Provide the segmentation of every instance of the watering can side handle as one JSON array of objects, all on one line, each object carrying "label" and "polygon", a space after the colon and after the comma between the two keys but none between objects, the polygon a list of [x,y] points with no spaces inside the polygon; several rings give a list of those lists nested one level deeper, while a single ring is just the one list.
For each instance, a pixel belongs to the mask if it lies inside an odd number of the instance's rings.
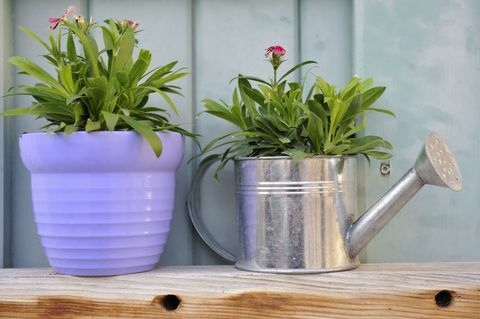
[{"label": "watering can side handle", "polygon": [[231,253],[215,240],[211,233],[209,232],[201,218],[199,206],[200,185],[205,174],[212,165],[220,159],[217,158],[214,158],[202,163],[193,176],[192,183],[187,198],[187,207],[191,221],[196,231],[200,237],[213,251],[226,260],[234,263],[236,260],[235,256]]}]

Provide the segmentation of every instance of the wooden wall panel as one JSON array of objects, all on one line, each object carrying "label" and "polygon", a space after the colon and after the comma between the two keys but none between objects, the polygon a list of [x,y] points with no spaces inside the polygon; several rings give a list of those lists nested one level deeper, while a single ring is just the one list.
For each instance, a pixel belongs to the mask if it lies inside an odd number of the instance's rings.
[{"label": "wooden wall panel", "polygon": [[[394,109],[398,119],[370,115],[368,133],[387,136],[395,146],[391,176],[380,176],[378,161],[365,168],[366,203],[370,204],[398,179],[413,162],[428,130],[436,130],[445,137],[456,154],[464,174],[464,192],[457,194],[438,188],[424,189],[367,248],[364,260],[371,262],[402,261],[480,260],[480,252],[475,245],[480,239],[480,216],[477,212],[479,171],[476,165],[480,158],[480,144],[475,129],[480,120],[476,85],[480,79],[480,23],[477,18],[480,8],[478,1],[430,0],[421,1],[353,0],[266,0],[262,1],[206,0],[140,0],[135,2],[123,0],[75,0],[68,3],[76,6],[85,15],[92,14],[96,20],[111,17],[137,19],[144,30],[139,34],[140,45],[152,50],[155,65],[175,59],[191,70],[191,76],[181,81],[185,97],[174,99],[180,108],[184,125],[202,134],[202,145],[217,135],[231,131],[232,127],[205,114],[196,116],[204,108],[200,100],[207,98],[230,100],[234,84],[227,83],[238,73],[251,74],[268,77],[270,70],[263,56],[265,48],[273,44],[285,45],[289,58],[283,69],[305,59],[316,59],[320,64],[311,72],[323,76],[333,83],[343,85],[353,73],[373,77],[388,88],[380,105]],[[4,164],[4,186],[6,217],[11,216],[4,228],[11,230],[12,265],[16,267],[47,266],[37,237],[31,209],[29,178],[18,154],[18,135],[25,131],[36,131],[41,125],[31,117],[7,120],[3,138],[5,145],[0,148],[0,165]],[[177,178],[177,198],[171,236],[161,264],[202,264],[225,263],[202,244],[192,230],[185,207],[185,201],[194,166],[183,163]],[[208,175],[202,186],[202,211],[206,222],[214,235],[231,250],[235,251],[237,239],[234,206],[233,171],[231,166],[225,169],[218,184]],[[48,35],[48,17],[61,14],[67,3],[59,0],[42,1],[40,5],[32,0],[1,0],[2,26],[25,26],[34,30],[44,37]],[[9,51],[38,61],[43,49],[16,28],[12,33],[13,41],[8,40],[9,32],[5,27],[0,34],[0,58],[4,62]],[[186,146],[186,159],[199,152],[189,141]],[[32,83],[32,79],[22,76],[14,76],[14,84]],[[9,71],[5,68],[0,76],[0,88],[4,89]],[[30,99],[19,97],[14,100],[16,108],[27,105]],[[0,241],[0,259],[3,239],[10,238],[5,231]],[[0,109],[9,106],[2,101]],[[12,6],[12,14],[5,8]],[[0,230],[3,220],[0,212]]]},{"label": "wooden wall panel", "polygon": [[[11,238],[12,266],[17,267],[47,266],[48,262],[43,253],[36,231],[32,208],[29,173],[23,165],[18,148],[18,138],[22,132],[37,132],[42,125],[32,117],[17,117],[12,119],[12,129],[10,135],[11,148],[7,153],[12,163],[12,172],[11,185],[12,189]],[[23,56],[36,62],[43,67],[48,67],[48,63],[39,56],[44,53],[44,48],[34,40],[17,28],[19,26],[25,27],[36,32],[42,38],[48,37],[49,27],[48,18],[59,16],[66,10],[65,2],[60,0],[50,0],[42,1],[41,5],[27,0],[17,0],[11,2],[13,6],[13,23],[14,29],[13,54]],[[14,85],[32,84],[36,81],[28,76],[18,75],[14,78]],[[25,107],[31,103],[31,98],[20,96],[14,99],[16,107]],[[67,4],[75,6],[81,13],[86,11],[86,2],[82,0],[72,0]]]},{"label": "wooden wall panel", "polygon": [[[140,23],[139,27],[142,31],[138,33],[139,47],[152,51],[152,67],[166,64],[177,59],[179,67],[187,67],[191,73],[191,2],[187,0],[175,1],[164,0],[160,1],[152,0],[141,1],[141,3],[124,0],[90,0],[90,13],[98,22],[111,17],[121,19],[126,18],[136,20]],[[183,265],[192,263],[192,232],[185,203],[187,191],[190,185],[190,178],[192,167],[186,163],[191,156],[192,144],[187,138],[185,150],[185,159],[177,174],[176,197],[175,208],[168,242],[164,253],[161,258],[160,264],[179,264]],[[183,124],[183,127],[191,130],[193,125],[192,91],[191,76],[178,80],[177,85],[181,86],[184,97],[175,96],[171,98],[178,107],[181,118],[172,118],[172,122]],[[152,105],[161,106],[168,110],[168,105],[158,96],[154,96],[148,101]]]},{"label": "wooden wall panel", "polygon": [[381,135],[391,140],[395,147],[394,157],[391,161],[392,173],[389,177],[383,177],[378,173],[379,166],[376,162],[367,173],[367,203],[372,203],[412,165],[428,131],[436,131],[444,137],[455,154],[463,173],[464,189],[460,194],[445,189],[431,186],[422,190],[367,248],[366,257],[369,262],[471,260],[480,260],[480,250],[477,245],[480,240],[480,217],[478,213],[480,184],[480,171],[478,167],[480,156],[480,144],[477,132],[480,116],[478,84],[480,80],[480,1],[420,1],[356,0],[355,5],[355,61],[357,73],[374,77],[379,84],[386,85],[387,90],[379,105],[391,108],[397,115],[397,119],[391,119],[384,116],[371,116],[369,120],[368,133]]},{"label": "wooden wall panel", "polygon": [[[271,45],[281,45],[286,48],[288,61],[281,67],[286,70],[298,61],[298,32],[297,17],[298,3],[292,0],[284,1],[267,0],[269,1],[200,0],[195,2],[195,25],[194,29],[195,45],[195,106],[198,112],[203,108],[201,100],[205,98],[231,100],[234,83],[229,85],[229,81],[240,73],[265,77],[271,76],[269,64],[265,61],[264,50]],[[235,201],[233,167],[229,166],[223,170],[219,183],[215,182],[208,174],[202,186],[202,198],[201,209],[206,223],[215,237],[233,252],[236,250],[237,237],[235,211]],[[215,137],[233,131],[234,127],[204,113],[197,120],[197,130],[202,136],[202,145]],[[222,262],[207,249],[201,249],[196,252],[196,262],[203,264],[207,263]]]},{"label": "wooden wall panel", "polygon": [[344,85],[350,78],[352,74],[352,0],[339,0],[335,1],[327,0],[301,0],[300,5],[300,52],[301,60],[313,60],[318,62],[318,67],[311,70],[312,75],[316,74],[320,75],[329,81],[338,85]]}]

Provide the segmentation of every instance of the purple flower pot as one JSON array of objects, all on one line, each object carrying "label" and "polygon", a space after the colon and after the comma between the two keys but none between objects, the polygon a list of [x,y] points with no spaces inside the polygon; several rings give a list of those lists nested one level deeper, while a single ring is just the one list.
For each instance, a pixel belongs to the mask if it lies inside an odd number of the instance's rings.
[{"label": "purple flower pot", "polygon": [[168,236],[174,203],[175,189],[175,173],[183,158],[183,137],[177,133],[158,133],[163,143],[162,157],[157,158],[146,141],[135,132],[114,132],[74,133],[67,137],[62,134],[51,134],[39,133],[25,134],[20,137],[20,151],[24,163],[31,173],[31,185],[35,218],[42,245],[52,267],[60,273],[79,276],[107,276],[147,271],[153,269],[163,251]]}]

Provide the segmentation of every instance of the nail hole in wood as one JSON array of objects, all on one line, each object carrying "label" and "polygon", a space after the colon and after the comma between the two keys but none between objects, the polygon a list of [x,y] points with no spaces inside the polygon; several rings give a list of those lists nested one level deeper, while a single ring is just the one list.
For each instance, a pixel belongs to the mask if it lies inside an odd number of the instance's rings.
[{"label": "nail hole in wood", "polygon": [[173,311],[177,309],[180,305],[181,301],[178,296],[174,295],[167,295],[163,297],[161,301],[161,304],[165,310],[169,311]]},{"label": "nail hole in wood", "polygon": [[452,292],[451,292],[448,290],[442,290],[435,295],[435,301],[438,307],[443,307],[441,308],[447,307],[450,305],[453,299]]}]

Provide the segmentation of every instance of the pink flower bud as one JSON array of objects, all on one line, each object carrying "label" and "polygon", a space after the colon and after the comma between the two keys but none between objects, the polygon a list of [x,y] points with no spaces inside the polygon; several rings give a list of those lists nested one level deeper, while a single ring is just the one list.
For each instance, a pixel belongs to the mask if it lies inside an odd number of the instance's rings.
[{"label": "pink flower bud", "polygon": [[286,54],[286,50],[281,46],[271,46],[265,50],[265,55],[267,58],[270,54],[274,54],[277,55],[282,56]]},{"label": "pink flower bud", "polygon": [[85,21],[83,16],[79,15],[80,16],[76,16],[75,19],[76,22],[78,26],[83,27],[85,25]]},{"label": "pink flower bud", "polygon": [[139,26],[139,22],[134,20],[125,19],[124,23],[125,23],[126,26],[131,28],[135,29]]},{"label": "pink flower bud", "polygon": [[283,58],[286,54],[286,50],[281,46],[269,46],[265,51],[265,56],[273,66],[274,70],[277,70],[280,65],[285,61]]}]

